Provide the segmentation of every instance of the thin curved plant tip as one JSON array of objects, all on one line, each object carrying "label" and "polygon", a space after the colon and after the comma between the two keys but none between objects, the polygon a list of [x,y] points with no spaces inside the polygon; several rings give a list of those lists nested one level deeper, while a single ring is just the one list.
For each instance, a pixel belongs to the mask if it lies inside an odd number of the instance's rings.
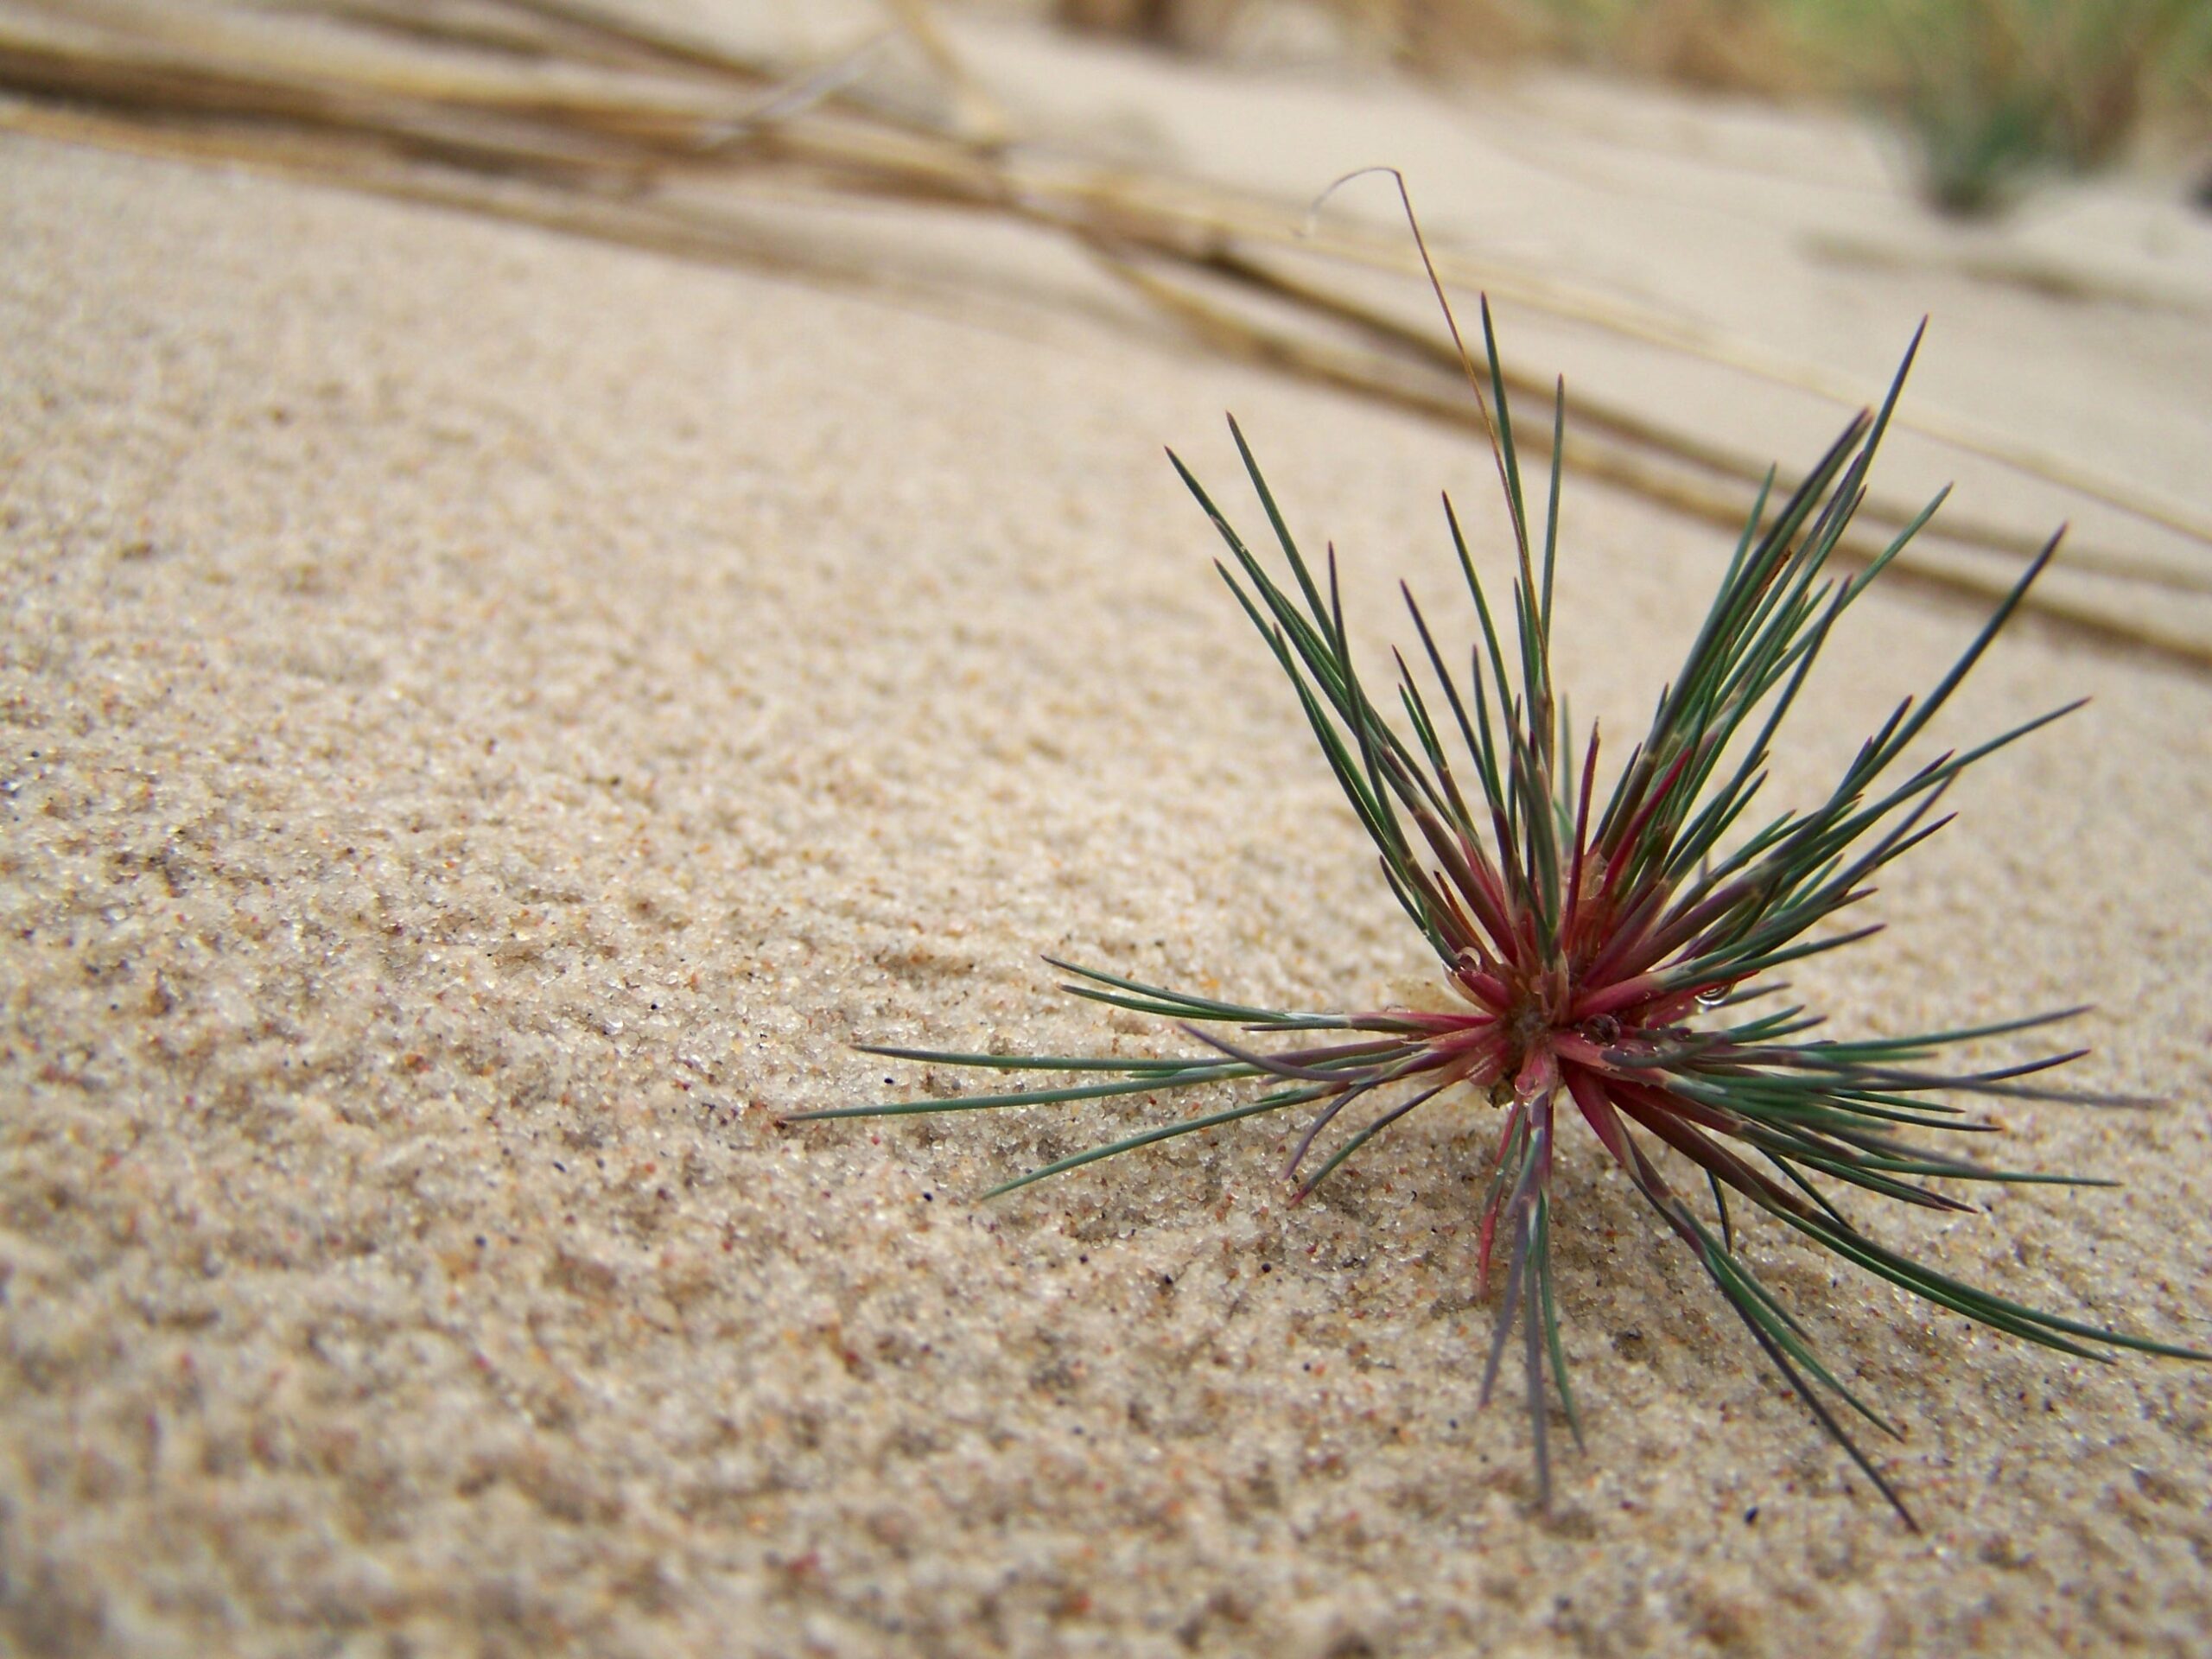
[{"label": "thin curved plant tip", "polygon": [[[1405,594],[1427,677],[1397,655],[1394,722],[1353,664],[1332,549],[1319,574],[1302,555],[1235,421],[1230,427],[1282,555],[1281,575],[1264,566],[1179,459],[1169,456],[1229,549],[1219,571],[1283,670],[1404,913],[1429,944],[1457,1004],[1450,1011],[1298,1012],[1236,1005],[1057,960],[1072,995],[1175,1022],[1202,1052],[1166,1058],[995,1055],[864,1045],[861,1052],[930,1065],[1071,1075],[1052,1086],[800,1113],[792,1121],[1066,1104],[1255,1080],[1264,1093],[1065,1157],[994,1188],[992,1197],[1122,1153],[1243,1119],[1309,1108],[1286,1172],[1301,1199],[1381,1130],[1460,1086],[1503,1112],[1479,1230],[1478,1274],[1503,1248],[1505,1276],[1480,1389],[1487,1402],[1517,1330],[1539,1497],[1550,1507],[1548,1384],[1582,1443],[1561,1338],[1552,1252],[1554,1143],[1563,1121],[1578,1116],[1701,1268],[1770,1363],[1910,1527],[1913,1516],[1845,1425],[1853,1414],[1893,1437],[1898,1431],[1823,1363],[1806,1331],[1738,1250],[1731,1202],[1747,1203],[1856,1268],[1995,1330],[2082,1358],[2118,1348],[2198,1361],[2212,1355],[2030,1307],[1947,1275],[1861,1231],[1844,1201],[1879,1198],[1944,1213],[1974,1209],[1941,1182],[2109,1184],[1999,1168],[1923,1139],[1991,1133],[1956,1098],[2140,1103],[2050,1087],[2044,1075],[2086,1051],[2055,1052],[1993,1070],[1947,1062],[1960,1046],[2057,1023],[2080,1009],[1906,1036],[1829,1039],[1803,1006],[1778,1006],[1777,969],[1878,931],[1828,925],[1870,895],[1876,874],[1948,823],[1937,808],[1961,772],[2079,704],[1905,768],[1902,759],[1995,638],[2058,545],[2055,537],[1930,692],[1903,702],[1866,741],[1827,797],[1802,810],[1755,815],[1772,742],[1836,624],[1941,503],[1938,496],[1871,567],[1847,579],[1827,574],[1913,358],[1910,350],[1880,410],[1855,418],[1778,511],[1762,490],[1681,669],[1660,696],[1648,731],[1601,797],[1597,728],[1576,747],[1550,660],[1565,391],[1555,399],[1548,502],[1540,543],[1527,509],[1488,303],[1482,308],[1493,446],[1518,558],[1508,609],[1492,606],[1447,499],[1445,516],[1480,635],[1458,678],[1409,589]],[[1693,1204],[1662,1166],[1661,1147],[1703,1173],[1712,1208]]]}]

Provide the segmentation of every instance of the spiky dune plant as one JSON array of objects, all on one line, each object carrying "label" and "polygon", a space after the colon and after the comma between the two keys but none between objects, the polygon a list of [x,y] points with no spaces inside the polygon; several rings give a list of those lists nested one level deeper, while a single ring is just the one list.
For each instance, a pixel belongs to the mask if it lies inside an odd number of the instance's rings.
[{"label": "spiky dune plant", "polygon": [[[2040,1080],[2083,1051],[2050,1053],[2000,1069],[1961,1069],[1943,1058],[1961,1045],[2049,1025],[2080,1010],[1899,1037],[1833,1040],[1802,1006],[1775,1006],[1777,969],[1878,931],[1826,926],[1870,895],[1872,877],[1948,822],[1936,809],[1966,769],[2079,705],[2041,714],[1971,747],[1903,767],[1904,757],[1995,638],[2057,548],[2054,537],[1932,691],[1899,704],[1816,804],[1754,820],[1771,744],[1835,625],[1940,505],[1941,495],[1870,566],[1846,579],[1829,572],[1911,361],[1910,351],[1880,410],[1856,417],[1777,512],[1763,488],[1680,672],[1659,697],[1649,730],[1601,799],[1596,726],[1577,750],[1553,681],[1551,648],[1565,395],[1555,400],[1547,514],[1539,548],[1527,507],[1488,304],[1483,309],[1492,443],[1518,555],[1509,611],[1494,608],[1447,498],[1446,519],[1481,632],[1465,679],[1456,678],[1410,590],[1402,590],[1436,693],[1397,655],[1395,724],[1353,664],[1332,548],[1319,575],[1302,555],[1240,430],[1230,427],[1281,553],[1287,582],[1269,572],[1178,458],[1169,457],[1228,547],[1218,570],[1284,671],[1401,906],[1434,952],[1456,1004],[1447,1011],[1300,1012],[1240,1006],[1052,959],[1074,995],[1174,1022],[1205,1052],[1173,1057],[997,1055],[867,1045],[863,1052],[931,1065],[1072,1076],[1053,1086],[808,1112],[817,1120],[1065,1104],[1261,1080],[1263,1094],[1067,1156],[993,1188],[991,1197],[1140,1147],[1260,1116],[1313,1107],[1288,1160],[1294,1181],[1348,1108],[1376,1108],[1302,1179],[1300,1199],[1380,1131],[1460,1085],[1503,1110],[1478,1244],[1482,1278],[1502,1245],[1506,1271],[1480,1393],[1488,1402],[1517,1325],[1539,1494],[1550,1503],[1548,1381],[1580,1445],[1580,1425],[1564,1360],[1551,1252],[1554,1151],[1562,1119],[1581,1119],[1820,1423],[1910,1525],[1905,1504],[1844,1427],[1846,1412],[1897,1432],[1820,1359],[1802,1326],[1737,1249],[1732,1195],[1863,1270],[1998,1331],[2085,1358],[2114,1347],[2196,1360],[2208,1355],[2032,1308],[1953,1278],[1875,1241],[1841,1207],[1841,1188],[1948,1213],[1974,1207],[1928,1180],[2106,1184],[1998,1168],[1910,1137],[1989,1131],[1948,1096],[2105,1101]],[[1713,1211],[1700,1214],[1663,1171],[1660,1147],[1704,1173]]]}]

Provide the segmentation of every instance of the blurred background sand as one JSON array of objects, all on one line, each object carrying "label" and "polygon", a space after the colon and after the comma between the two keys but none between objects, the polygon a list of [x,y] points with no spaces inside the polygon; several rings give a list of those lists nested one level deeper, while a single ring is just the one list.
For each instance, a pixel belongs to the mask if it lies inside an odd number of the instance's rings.
[{"label": "blurred background sand", "polygon": [[[1501,6],[1463,47],[1455,9],[1133,6],[1080,36],[1035,7],[754,9],[703,1],[594,35],[582,8],[10,9],[0,17],[0,1644],[27,1653],[1868,1653],[2204,1651],[2212,1375],[2171,1363],[2071,1363],[1941,1317],[1760,1229],[1753,1259],[1906,1433],[1872,1448],[1927,1527],[1907,1533],[1787,1396],[1591,1144],[1560,1172],[1565,1342],[1591,1438],[1538,1512],[1517,1404],[1474,1408],[1492,1304],[1475,1294],[1472,1228],[1493,1120],[1480,1103],[1440,1102],[1290,1209],[1279,1130],[1245,1125],[976,1206],[974,1192],[1162,1107],[779,1128],[779,1116],[911,1089],[851,1041],[1078,1050],[1160,1033],[1055,994],[1041,951],[1251,1001],[1345,1007],[1405,995],[1425,969],[1271,664],[1207,566],[1215,550],[1161,444],[1253,519],[1220,416],[1234,409],[1303,536],[1338,544],[1364,660],[1385,660],[1400,578],[1456,617],[1437,491],[1451,488],[1489,569],[1509,546],[1487,462],[1438,370],[1356,324],[1355,305],[1433,328],[1409,273],[1266,239],[1352,167],[1403,166],[1438,249],[1493,289],[1508,359],[1599,405],[1714,445],[1802,464],[1886,378],[1922,315],[1934,318],[1907,410],[2076,467],[2104,498],[1914,431],[1895,436],[1876,487],[1988,523],[1871,596],[1816,677],[1770,787],[1799,799],[1968,639],[2022,538],[2073,519],[2081,563],[1993,652],[1941,727],[1958,744],[2079,694],[2095,701],[1959,791],[1963,818],[1885,883],[1883,938],[1799,976],[1847,1029],[1897,1031],[2091,999],[2083,1084],[2164,1096],[2163,1110],[2007,1109],[2012,1163],[2114,1176],[2121,1192],[2021,1188],[1953,1223],[1873,1215],[1879,1236],[2039,1304],[2205,1344],[2212,811],[2212,226],[2190,200],[2203,62],[2165,35],[2120,140],[2008,173],[1987,217],[1937,213],[1910,137],[1853,100],[1905,94],[1802,43],[1791,8],[1662,7],[1687,22]],[[1688,641],[1732,537],[1662,498],[1749,492],[1671,448],[1594,435],[1567,482],[1560,656],[1578,716],[1634,728]],[[1323,238],[1404,251],[1383,185],[1333,203]],[[1220,267],[1253,248],[1336,285],[1320,310]],[[731,118],[747,126],[723,171],[667,159]],[[1760,43],[1757,74],[1676,61],[1712,39]],[[696,86],[637,40],[695,49]]]}]

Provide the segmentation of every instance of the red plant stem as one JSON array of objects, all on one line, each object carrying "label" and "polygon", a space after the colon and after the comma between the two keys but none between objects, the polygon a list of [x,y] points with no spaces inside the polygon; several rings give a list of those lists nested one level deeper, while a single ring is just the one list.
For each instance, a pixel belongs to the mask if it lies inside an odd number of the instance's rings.
[{"label": "red plant stem", "polygon": [[1607,887],[1617,885],[1625,868],[1625,862],[1637,849],[1643,830],[1665,798],[1700,746],[1693,746],[1676,757],[1640,804],[1634,817],[1623,830],[1607,864]]},{"label": "red plant stem", "polygon": [[1503,981],[1487,972],[1466,966],[1463,958],[1461,965],[1453,970],[1452,980],[1471,999],[1493,1014],[1504,1012],[1510,1000],[1510,994]]},{"label": "red plant stem", "polygon": [[1608,1152],[1625,1168],[1633,1172],[1634,1167],[1624,1129],[1604,1084],[1595,1074],[1579,1067],[1570,1066],[1564,1070],[1564,1081],[1579,1109]]},{"label": "red plant stem", "polygon": [[1501,947],[1511,938],[1511,927],[1488,884],[1479,879],[1466,855],[1471,842],[1449,830],[1427,807],[1414,802],[1410,813],[1445,868],[1445,873],[1457,884],[1478,921]]},{"label": "red plant stem", "polygon": [[[1630,972],[1640,972],[1648,962],[1624,972],[1623,964],[1630,955],[1642,947],[1650,922],[1664,899],[1663,890],[1655,885],[1644,889],[1624,911],[1614,907],[1616,918],[1605,928],[1610,941],[1582,970],[1580,976],[1586,986],[1595,986],[1628,976]],[[1614,895],[1606,893],[1609,907],[1613,907]]]},{"label": "red plant stem", "polygon": [[1594,722],[1586,755],[1577,811],[1571,870],[1560,937],[1571,952],[1581,902],[1582,880],[1588,830],[1588,818],[1594,784],[1594,773],[1599,749],[1599,731]]},{"label": "red plant stem", "polygon": [[1667,988],[1659,976],[1647,974],[1585,989],[1569,1006],[1567,1024],[1581,1023],[1602,1014],[1615,1014],[1663,994]]},{"label": "red plant stem", "polygon": [[1610,1073],[1611,1067],[1605,1057],[1606,1051],[1597,1044],[1571,1030],[1554,1032],[1549,1039],[1554,1052],[1563,1066],[1586,1068]]},{"label": "red plant stem", "polygon": [[1690,1160],[1768,1210],[1811,1221],[1824,1220],[1798,1195],[1779,1185],[1688,1122],[1682,1102],[1640,1084],[1618,1084],[1613,1092],[1622,1109]]}]

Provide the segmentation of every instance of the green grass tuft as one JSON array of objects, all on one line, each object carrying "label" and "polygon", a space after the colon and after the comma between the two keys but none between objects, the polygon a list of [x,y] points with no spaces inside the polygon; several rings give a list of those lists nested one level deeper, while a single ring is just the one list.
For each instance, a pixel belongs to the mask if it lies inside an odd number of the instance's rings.
[{"label": "green grass tuft", "polygon": [[[1515,1323],[1540,1491],[1550,1500],[1546,1401],[1555,1391],[1581,1438],[1564,1359],[1550,1248],[1556,1135],[1573,1119],[1585,1124],[1821,1425],[1910,1523],[1903,1500],[1845,1425],[1846,1415],[1896,1432],[1816,1355],[1808,1334],[1740,1253],[1732,1198],[1872,1275],[2000,1332],[2074,1356],[2123,1349],[2198,1360],[2204,1353],[2032,1308],[1951,1278],[1867,1236],[1847,1206],[1878,1199],[1949,1214],[1972,1208],[1929,1180],[2016,1183],[2069,1179],[1993,1167],[1950,1144],[1991,1133],[1959,1100],[2101,1099],[2044,1080],[2080,1051],[2050,1052],[1993,1071],[1948,1058],[1963,1045],[2054,1026],[2073,1009],[1968,1029],[1837,1040],[1812,1012],[1779,1000],[1776,970],[1810,955],[1856,945],[1878,930],[1853,924],[1881,870],[1943,827],[1945,791],[1963,772],[2074,707],[2044,711],[1962,750],[1907,759],[2051,559],[2055,537],[1931,690],[1897,706],[1823,797],[1770,815],[1758,808],[1771,749],[1824,644],[1928,514],[1856,575],[1831,569],[1911,363],[1910,351],[1880,408],[1854,418],[1785,502],[1755,502],[1701,627],[1608,791],[1599,791],[1599,733],[1573,728],[1554,683],[1551,646],[1561,444],[1554,442],[1541,527],[1529,514],[1488,305],[1482,335],[1495,450],[1516,542],[1516,575],[1502,602],[1481,581],[1447,500],[1446,525],[1481,640],[1464,671],[1448,663],[1425,615],[1406,594],[1424,675],[1398,657],[1395,687],[1381,700],[1352,659],[1332,550],[1318,569],[1303,555],[1242,431],[1230,429],[1276,545],[1273,560],[1255,552],[1182,461],[1170,458],[1224,542],[1219,573],[1293,688],[1323,757],[1379,855],[1384,879],[1457,1002],[1446,1011],[1294,1012],[1243,1006],[1063,963],[1071,994],[1171,1022],[1195,1047],[1174,1058],[1029,1057],[871,1047],[868,1053],[978,1071],[1067,1073],[1065,1084],[846,1108],[810,1118],[1046,1107],[1245,1084],[1259,1091],[1243,1103],[1174,1119],[1007,1181],[998,1192],[1243,1117],[1306,1110],[1287,1173],[1302,1198],[1377,1133],[1455,1089],[1485,1096],[1504,1113],[1478,1232],[1481,1274],[1502,1248],[1506,1274],[1481,1392],[1487,1399],[1511,1349]],[[1669,1160],[1696,1169],[1713,1201],[1708,1216],[1666,1173]]]}]

